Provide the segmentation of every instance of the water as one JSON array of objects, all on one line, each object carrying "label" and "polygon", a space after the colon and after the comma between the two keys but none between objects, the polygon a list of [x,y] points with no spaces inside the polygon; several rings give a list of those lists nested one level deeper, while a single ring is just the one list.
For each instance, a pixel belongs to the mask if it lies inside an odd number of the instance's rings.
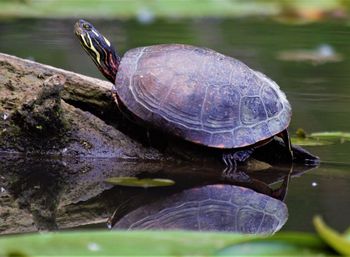
[{"label": "water", "polygon": [[[263,72],[276,81],[286,93],[293,107],[293,116],[290,128],[291,133],[300,127],[309,132],[324,131],[350,131],[350,77],[348,72],[350,51],[348,43],[349,35],[349,28],[347,24],[330,22],[302,25],[282,24],[267,20],[213,20],[183,20],[155,21],[143,26],[135,21],[118,21],[104,20],[92,21],[96,27],[110,39],[121,53],[138,46],[163,43],[183,43],[208,47],[241,60],[253,68]],[[26,160],[20,166],[14,166],[8,161],[7,169],[0,172],[1,184],[0,199],[9,209],[14,208],[17,212],[2,211],[0,233],[16,233],[35,230],[37,226],[46,229],[81,227],[94,228],[104,228],[106,220],[120,203],[134,195],[150,193],[152,202],[160,194],[171,193],[173,189],[137,189],[106,185],[102,180],[109,176],[108,169],[103,170],[103,165],[89,160],[86,165],[81,163],[81,179],[74,180],[64,175],[70,165],[59,162],[34,162]],[[322,163],[320,167],[293,177],[290,182],[287,196],[285,201],[288,207],[289,217],[282,230],[314,231],[310,220],[316,214],[321,214],[332,227],[342,231],[350,225],[350,160],[349,156],[350,142],[326,146],[307,148],[313,153],[321,157]],[[11,54],[92,76],[103,78],[81,48],[73,33],[74,20],[12,20],[0,22],[0,52]],[[173,178],[179,187],[188,188],[205,185],[217,181],[218,171],[204,170],[200,167],[179,167],[158,168],[156,176],[166,177],[169,170],[182,176]],[[312,50],[317,53],[317,48],[321,45],[326,45],[342,57],[340,61],[316,64],[309,62],[279,60],[279,53],[287,51]],[[147,175],[147,167],[158,166],[145,164],[141,170],[129,163],[127,169],[123,166],[114,169],[114,175],[123,170],[122,176]],[[265,183],[274,188],[280,186],[284,176],[271,175],[265,176]],[[6,181],[11,166],[18,175],[16,181]],[[89,175],[90,183],[86,181],[85,175]],[[57,219],[53,220],[52,213],[56,213]],[[256,177],[264,180],[260,172]],[[201,170],[200,174],[190,171]],[[25,219],[16,220],[18,216]]]}]

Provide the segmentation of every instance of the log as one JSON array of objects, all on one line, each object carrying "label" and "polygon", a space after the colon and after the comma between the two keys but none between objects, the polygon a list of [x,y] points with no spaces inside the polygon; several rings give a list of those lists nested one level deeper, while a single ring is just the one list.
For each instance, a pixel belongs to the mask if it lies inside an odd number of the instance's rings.
[{"label": "log", "polygon": [[[10,77],[9,76],[6,82],[6,75],[9,73],[16,74],[23,79],[30,76],[39,83],[52,75],[57,74],[64,76],[66,80],[64,89],[62,93],[62,99],[78,103],[82,105],[87,105],[101,112],[110,110],[112,105],[113,100],[110,96],[110,91],[112,84],[109,82],[79,74],[29,60],[20,58],[10,55],[0,53],[0,59],[1,75],[5,77],[5,81],[1,81],[5,88],[9,86]],[[15,84],[12,88],[17,87]],[[3,83],[7,83],[7,86]]]},{"label": "log", "polygon": [[113,110],[114,105],[109,92],[110,83],[71,72],[4,54],[0,54],[0,115],[1,119],[0,128],[0,148],[1,152],[34,153],[67,156],[114,157],[116,158],[163,159],[163,155],[153,148],[147,148],[119,131],[92,114],[67,103],[68,102],[78,105],[87,106],[92,110],[97,110],[101,113]]}]

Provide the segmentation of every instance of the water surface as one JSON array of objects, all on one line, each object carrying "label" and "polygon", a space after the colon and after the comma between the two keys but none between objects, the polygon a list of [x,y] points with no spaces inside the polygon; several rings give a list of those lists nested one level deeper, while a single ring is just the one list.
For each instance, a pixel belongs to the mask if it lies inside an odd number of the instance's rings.
[{"label": "water surface", "polygon": [[[350,67],[349,26],[343,23],[330,22],[301,25],[282,24],[267,20],[228,20],[213,19],[209,20],[162,20],[146,25],[133,21],[99,20],[91,22],[115,44],[121,54],[131,48],[152,44],[169,43],[184,43],[208,47],[241,60],[251,67],[264,73],[275,80],[286,94],[292,105],[293,116],[290,128],[291,133],[300,127],[310,132],[323,131],[350,131],[350,77],[348,72]],[[350,154],[350,142],[345,142],[332,145],[308,148],[313,153],[320,156],[322,163],[320,167],[292,178],[286,199],[289,213],[289,218],[282,230],[314,231],[310,221],[315,214],[321,214],[329,224],[337,229],[342,230],[350,226]],[[84,52],[73,34],[73,26],[76,20],[12,20],[0,22],[0,52],[11,54],[92,76],[103,78]],[[279,52],[303,49],[314,49],[325,43],[344,58],[340,61],[315,65],[309,62],[278,60]],[[281,184],[281,179],[277,179],[273,184],[270,180],[271,188]],[[88,197],[86,199],[80,198],[76,201],[86,201],[86,207],[91,201]],[[105,219],[100,219],[98,227],[105,227]],[[65,191],[58,190],[62,198]],[[108,212],[101,210],[103,218]],[[9,222],[15,218],[4,219]],[[103,192],[98,198],[103,199]],[[81,185],[70,185],[74,188]],[[63,168],[58,168],[59,174]],[[181,179],[180,184],[187,179]],[[53,183],[59,188],[59,183]],[[110,212],[114,208],[110,205]],[[193,174],[188,178],[194,178]],[[106,190],[112,188],[106,186]]]}]

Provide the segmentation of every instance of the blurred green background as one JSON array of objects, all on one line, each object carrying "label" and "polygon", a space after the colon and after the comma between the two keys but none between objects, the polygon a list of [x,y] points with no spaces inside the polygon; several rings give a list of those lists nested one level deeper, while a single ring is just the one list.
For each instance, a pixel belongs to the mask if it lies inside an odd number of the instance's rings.
[{"label": "blurred green background", "polygon": [[294,17],[309,20],[313,20],[328,17],[341,17],[345,16],[350,5],[349,1],[345,0],[310,0],[306,1],[300,0],[248,0],[244,1],[240,0],[0,0],[0,17],[41,17],[50,18],[75,17],[80,16],[100,18],[127,18],[140,15],[147,10],[157,17],[170,17],[174,18],[185,17],[224,17],[267,16]]}]

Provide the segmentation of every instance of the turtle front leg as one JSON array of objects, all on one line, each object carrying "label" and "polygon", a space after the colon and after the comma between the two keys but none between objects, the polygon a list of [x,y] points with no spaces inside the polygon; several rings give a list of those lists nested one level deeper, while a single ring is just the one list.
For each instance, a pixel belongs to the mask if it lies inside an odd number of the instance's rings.
[{"label": "turtle front leg", "polygon": [[255,149],[251,148],[250,149],[227,152],[224,152],[222,155],[222,159],[226,166],[226,168],[229,168],[231,172],[235,172],[237,167],[237,162],[244,162],[250,157],[254,150]]},{"label": "turtle front leg", "polygon": [[286,129],[280,133],[279,134],[279,135],[282,139],[284,143],[287,148],[289,157],[292,163],[293,161],[293,153],[292,149],[291,142],[288,130]]},{"label": "turtle front leg", "polygon": [[250,157],[254,150],[252,147],[251,149],[243,150],[238,151],[226,152],[222,154],[222,159],[226,166],[224,170],[223,171],[223,176],[227,178],[233,179],[237,181],[245,181],[247,176],[244,172],[239,172],[237,171],[237,167],[238,163],[242,163],[244,162]]}]

